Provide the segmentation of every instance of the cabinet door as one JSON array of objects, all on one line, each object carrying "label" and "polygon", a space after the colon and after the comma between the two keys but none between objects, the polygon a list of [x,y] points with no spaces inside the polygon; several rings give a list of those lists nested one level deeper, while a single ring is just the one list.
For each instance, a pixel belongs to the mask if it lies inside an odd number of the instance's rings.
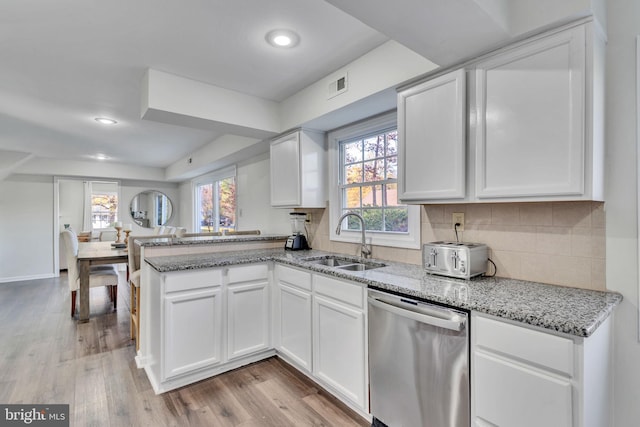
[{"label": "cabinet door", "polygon": [[398,93],[398,111],[399,155],[398,176],[400,199],[405,202],[441,199],[463,198],[465,194],[466,146],[466,78],[464,70],[457,70]]},{"label": "cabinet door", "polygon": [[302,368],[309,372],[311,371],[312,346],[311,341],[312,332],[311,325],[311,294],[282,283],[278,286],[280,306],[278,331],[280,342],[278,350],[290,358]]},{"label": "cabinet door", "polygon": [[336,301],[314,296],[314,304],[313,343],[314,347],[313,370],[315,376],[366,411],[366,403],[365,392],[366,384],[365,321],[363,312]]},{"label": "cabinet door", "polygon": [[505,52],[479,64],[476,73],[477,125],[476,150],[476,193],[479,198],[522,197],[572,195],[584,194],[585,141],[585,28],[581,26],[540,39]]},{"label": "cabinet door", "polygon": [[270,347],[269,331],[270,327],[270,303],[268,289],[268,281],[257,283],[229,286],[228,291],[228,307],[227,311],[228,325],[228,356],[229,360],[265,349]]},{"label": "cabinet door", "polygon": [[298,206],[301,202],[300,140],[298,131],[271,142],[270,151],[271,200],[271,206]]},{"label": "cabinet door", "polygon": [[539,370],[529,369],[524,365],[513,363],[479,352],[474,352],[474,381],[475,417],[474,424],[480,426],[504,426],[537,427],[543,426],[572,427],[572,386],[569,380],[561,377],[548,375]]},{"label": "cabinet door", "polygon": [[165,314],[164,319],[163,367],[162,376],[163,381],[195,370],[215,365],[221,362],[222,316],[221,289],[217,287],[182,292],[170,293],[164,297]]}]

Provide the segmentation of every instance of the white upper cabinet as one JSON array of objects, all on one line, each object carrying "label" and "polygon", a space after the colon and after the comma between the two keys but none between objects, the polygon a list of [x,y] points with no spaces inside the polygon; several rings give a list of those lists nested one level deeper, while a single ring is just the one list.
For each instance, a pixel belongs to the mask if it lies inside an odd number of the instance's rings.
[{"label": "white upper cabinet", "polygon": [[305,130],[297,130],[297,131],[284,135],[272,141],[270,147],[271,205],[275,207],[289,208],[300,207],[310,208],[319,207],[326,207],[326,158],[327,154],[324,134]]},{"label": "white upper cabinet", "polygon": [[434,199],[459,199],[465,196],[466,111],[466,82],[465,69],[460,69],[398,92],[399,171],[398,180],[401,201],[408,203]]},{"label": "white upper cabinet", "polygon": [[591,130],[593,125],[591,104],[593,73],[588,64],[593,63],[591,51],[587,47],[587,27],[582,25],[557,32],[504,51],[476,65],[476,102],[477,112],[476,141],[476,195],[479,199],[494,198],[543,198],[598,199],[602,196],[596,193],[589,179],[594,173],[592,147],[595,142]]},{"label": "white upper cabinet", "polygon": [[518,201],[603,200],[604,172],[604,81],[605,41],[599,27],[590,19],[585,19],[514,44],[462,64],[467,71],[457,70],[400,90],[398,97],[399,162],[398,173],[400,200],[406,203],[497,202]]}]

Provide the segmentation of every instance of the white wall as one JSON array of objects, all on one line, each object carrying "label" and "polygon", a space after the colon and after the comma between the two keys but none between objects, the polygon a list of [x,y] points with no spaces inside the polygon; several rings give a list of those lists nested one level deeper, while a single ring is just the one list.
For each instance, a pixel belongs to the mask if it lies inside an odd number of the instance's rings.
[{"label": "white wall", "polygon": [[[54,230],[54,180],[52,176],[14,174],[0,181],[0,282],[4,282],[56,276],[54,258],[59,250],[54,248],[55,238],[60,230]],[[269,156],[265,154],[247,160],[238,165],[238,201],[239,213],[238,224],[241,229],[260,229],[264,233],[289,234],[290,228],[287,210],[270,208],[269,175]],[[172,200],[174,210],[168,225],[191,227],[192,209],[192,195],[190,181],[181,184],[146,181],[126,181],[121,181],[120,193],[121,207],[118,219],[124,223],[133,223],[132,234],[149,234],[151,230],[142,228],[134,224],[128,212],[130,202],[135,195],[144,190],[157,190],[163,192]],[[82,218],[66,219],[79,216],[72,208],[65,208],[61,213],[59,228],[65,223],[71,223],[77,231],[82,229]],[[78,194],[82,201],[82,180],[78,179],[78,191],[64,192],[71,195]],[[64,185],[73,185],[73,180],[62,179]]]},{"label": "white wall", "polygon": [[[259,229],[264,234],[290,234],[289,210],[272,208],[270,204],[270,172],[269,157],[268,153],[256,156],[237,164],[237,226],[239,230]],[[185,219],[184,223],[188,230],[192,232],[193,204],[193,192],[191,180],[180,184],[181,217]]]},{"label": "white wall", "polygon": [[83,231],[83,224],[84,184],[83,180],[75,179],[59,179],[59,233],[64,229],[64,224],[70,224],[71,228],[77,232]]},{"label": "white wall", "polygon": [[640,419],[640,406],[637,401],[640,388],[640,345],[638,341],[638,308],[637,193],[636,162],[637,146],[636,123],[638,112],[636,108],[636,37],[640,32],[640,3],[636,0],[612,0],[607,2],[608,26],[606,105],[606,183],[605,204],[606,214],[607,288],[624,294],[624,300],[615,313],[614,376],[614,407],[615,427],[637,426]]},{"label": "white wall", "polygon": [[238,209],[238,230],[259,229],[264,233],[275,234],[290,234],[291,230],[289,219],[289,209],[271,208],[270,203],[270,176],[269,153],[252,158],[239,164],[237,168],[237,179],[238,193],[237,197]]},{"label": "white wall", "polygon": [[[332,120],[334,127],[342,126],[356,120],[360,120],[371,115],[395,108],[395,93],[389,98],[392,103],[382,110],[376,102],[373,106],[374,110],[363,116],[362,111],[370,107],[367,102],[360,102],[370,98],[375,98],[375,94],[382,93],[389,89],[393,91],[397,85],[435,69],[437,65],[394,41],[390,40],[340,69],[302,90],[284,101],[280,105],[281,111],[282,131],[308,123],[327,115],[341,115],[345,120]],[[348,90],[340,95],[328,99],[327,90],[329,83],[342,76],[348,72]],[[347,107],[353,104],[361,111],[355,112]],[[323,130],[332,129],[322,127]]]},{"label": "white wall", "polygon": [[53,216],[53,178],[45,176],[12,175],[0,182],[0,282],[50,277],[54,277]]},{"label": "white wall", "polygon": [[[77,218],[76,210],[66,207],[61,213],[59,226],[60,230],[54,230],[54,180],[53,176],[13,174],[0,182],[0,282],[6,282],[39,278],[53,277],[58,274],[55,270],[54,258],[60,249],[54,247],[59,232],[65,223],[71,223],[77,231],[82,229],[82,217]],[[174,215],[169,222],[170,225],[181,225],[179,206],[175,205],[179,200],[180,192],[177,184],[140,181],[122,181],[120,197],[123,204],[119,214],[119,220],[128,223],[134,223],[128,213],[128,206],[134,195],[141,191],[152,189],[164,192],[174,203]],[[63,186],[69,187],[72,191],[64,193],[82,204],[82,180],[77,180],[77,191],[72,190],[73,180],[64,180]],[[149,234],[151,230],[140,228],[134,224],[134,234]],[[72,202],[68,198],[64,203]]]}]

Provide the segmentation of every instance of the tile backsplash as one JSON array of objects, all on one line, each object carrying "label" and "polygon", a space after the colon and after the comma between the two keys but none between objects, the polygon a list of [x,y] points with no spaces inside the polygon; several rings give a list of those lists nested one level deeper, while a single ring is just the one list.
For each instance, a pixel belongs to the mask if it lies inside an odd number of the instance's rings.
[{"label": "tile backsplash", "polygon": [[[460,241],[485,243],[490,248],[490,258],[497,264],[497,276],[605,291],[605,217],[604,202],[571,202],[423,205],[421,209],[421,243],[442,240],[455,241],[452,219],[452,213],[461,212],[465,214],[465,231],[458,233]],[[355,255],[359,253],[359,245],[329,241],[329,209],[307,209],[312,215],[312,222],[308,228],[312,247],[316,249]],[[415,250],[373,246],[373,258],[421,264],[421,250]]]}]

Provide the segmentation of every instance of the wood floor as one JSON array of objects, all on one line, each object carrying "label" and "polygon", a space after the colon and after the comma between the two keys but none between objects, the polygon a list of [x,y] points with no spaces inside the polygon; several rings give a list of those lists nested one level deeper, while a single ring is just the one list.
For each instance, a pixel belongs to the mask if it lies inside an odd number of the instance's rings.
[{"label": "wood floor", "polygon": [[134,360],[135,352],[133,342],[129,340],[129,294],[122,276],[117,313],[111,309],[106,288],[91,289],[91,317],[88,323],[78,324],[69,317],[70,295],[64,274],[58,279],[47,279],[0,284],[0,403],[33,404],[70,404],[71,426],[279,426],[369,426],[368,422],[347,408],[313,383],[278,359],[273,358],[161,395],[155,395],[143,370],[137,369]]}]

